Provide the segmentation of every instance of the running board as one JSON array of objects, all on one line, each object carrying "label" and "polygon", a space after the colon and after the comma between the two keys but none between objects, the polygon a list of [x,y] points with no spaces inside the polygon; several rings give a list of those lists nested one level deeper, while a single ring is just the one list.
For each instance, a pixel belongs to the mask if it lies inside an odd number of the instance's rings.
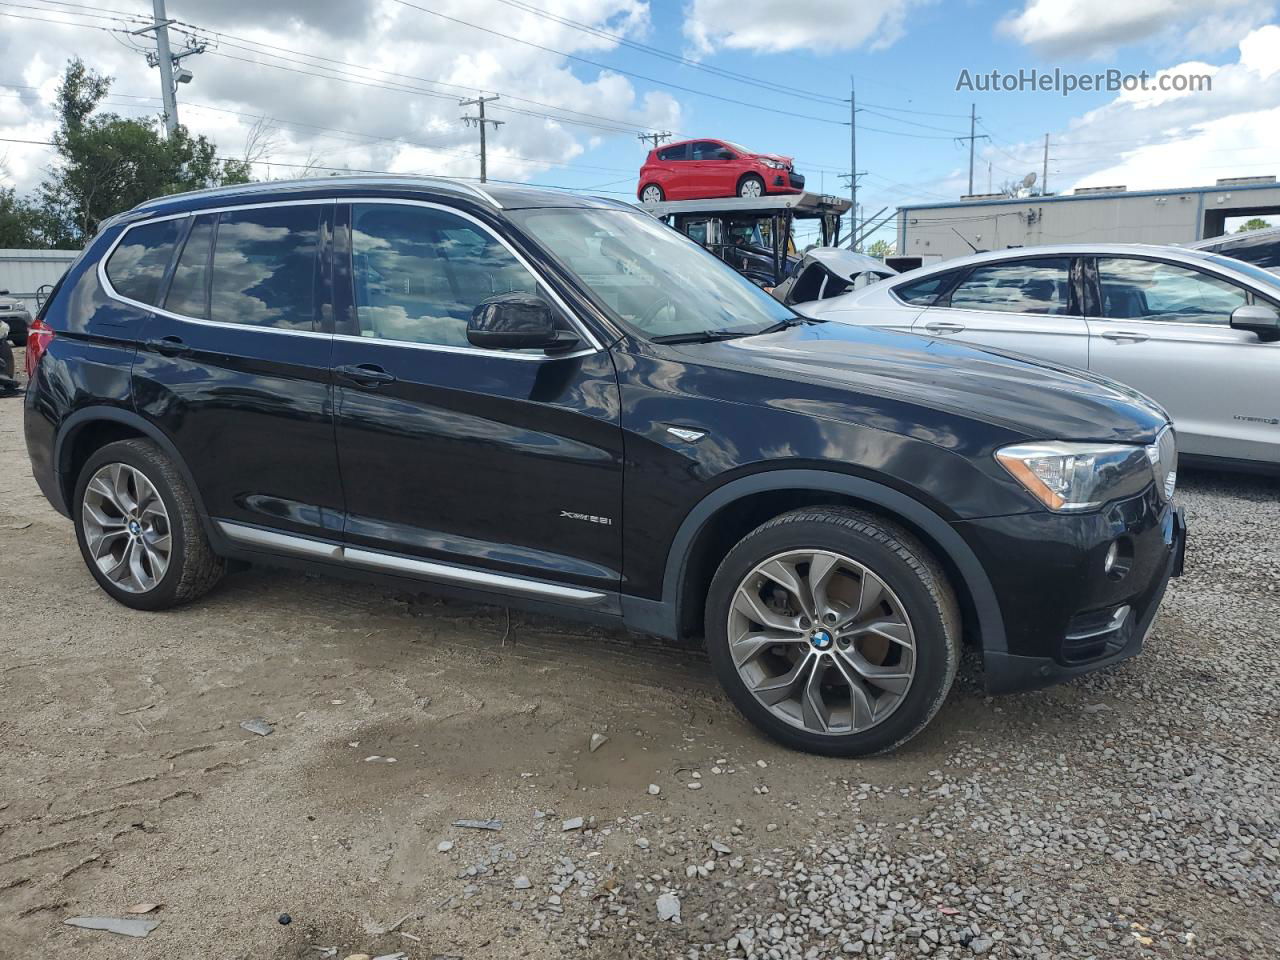
[{"label": "running board", "polygon": [[538,580],[360,548],[269,530],[224,520],[216,520],[219,531],[231,541],[245,547],[315,560],[328,561],[368,570],[432,581],[439,581],[492,592],[506,591],[540,599],[585,606],[595,605],[607,600],[607,594],[597,591],[561,585]]}]

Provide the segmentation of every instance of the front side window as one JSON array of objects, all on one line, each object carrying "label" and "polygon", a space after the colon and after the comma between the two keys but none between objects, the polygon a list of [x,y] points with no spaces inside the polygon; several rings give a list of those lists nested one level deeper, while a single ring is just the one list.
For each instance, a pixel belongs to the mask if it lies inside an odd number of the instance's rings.
[{"label": "front side window", "polygon": [[106,264],[106,274],[114,290],[123,297],[152,306],[158,305],[163,278],[174,253],[175,245],[184,222],[182,218],[175,218],[131,227],[117,246]]},{"label": "front side window", "polygon": [[545,208],[511,212],[511,217],[586,286],[600,304],[623,323],[647,337],[685,336],[700,333],[750,335],[793,319],[796,314],[693,242],[648,215],[617,209],[579,209]]},{"label": "front side window", "polygon": [[950,307],[976,310],[1046,315],[1064,315],[1070,313],[1070,258],[1050,258],[1001,263],[979,266],[960,282],[950,296]]},{"label": "front side window", "polygon": [[315,329],[315,291],[321,205],[305,204],[224,212],[219,219],[215,234],[210,291],[210,318],[216,321],[307,332]]},{"label": "front side window", "polygon": [[1189,268],[1156,261],[1122,258],[1098,258],[1098,273],[1102,316],[1109,319],[1145,320],[1167,322],[1228,324],[1232,311],[1248,302],[1243,289],[1227,281]]},{"label": "front side window", "polygon": [[718,143],[712,142],[695,142],[692,146],[692,152],[691,159],[696,161],[701,160],[714,160],[721,159],[719,155],[725,148]]},{"label": "front side window", "polygon": [[388,204],[354,204],[352,210],[352,253],[355,302],[361,337],[434,345],[467,346],[467,324],[476,306],[496,295],[510,293],[538,294],[536,279],[501,242],[478,226],[448,211],[416,206]]}]

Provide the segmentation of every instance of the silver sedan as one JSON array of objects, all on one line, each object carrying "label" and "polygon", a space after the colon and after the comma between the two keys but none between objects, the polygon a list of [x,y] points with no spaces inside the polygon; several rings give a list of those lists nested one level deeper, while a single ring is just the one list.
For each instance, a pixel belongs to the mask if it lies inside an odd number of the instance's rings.
[{"label": "silver sedan", "polygon": [[1126,244],[1062,244],[982,253],[929,265],[835,298],[796,306],[802,313],[830,321],[884,327],[970,343],[1083,369],[1129,385],[1162,404],[1174,419],[1182,456],[1225,466],[1280,468],[1280,275],[1212,252],[1169,246]]}]

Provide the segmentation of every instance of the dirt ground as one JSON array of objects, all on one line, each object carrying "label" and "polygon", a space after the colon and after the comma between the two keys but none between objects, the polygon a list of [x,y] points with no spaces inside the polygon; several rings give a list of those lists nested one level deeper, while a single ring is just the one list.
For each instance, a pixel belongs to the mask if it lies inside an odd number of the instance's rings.
[{"label": "dirt ground", "polygon": [[[1243,578],[1276,577],[1271,547],[1235,562],[1197,548],[1146,655],[1111,676],[996,701],[981,695],[973,658],[933,726],[897,755],[860,762],[825,760],[786,751],[759,736],[726,703],[699,651],[618,632],[477,606],[256,568],[230,575],[211,595],[186,609],[158,614],[135,612],[109,601],[82,566],[70,524],[47,506],[30,475],[22,433],[22,400],[0,401],[0,956],[294,958],[405,953],[409,959],[743,954],[730,940],[751,910],[767,918],[777,885],[715,880],[808,855],[861,820],[878,828],[873,845],[887,857],[910,854],[923,825],[961,873],[988,875],[993,840],[981,802],[953,812],[939,782],[1017,784],[998,804],[1042,811],[1070,801],[1076,777],[1099,785],[1110,775],[1102,744],[1141,740],[1152,681],[1203,670],[1216,651],[1215,631],[1190,616],[1189,586],[1209,569],[1217,596]],[[1088,916],[1143,920],[1142,909],[1199,932],[1192,940],[1069,937],[1038,921],[1035,948],[1016,951],[1015,913],[982,922],[1003,931],[990,955],[1105,956],[1104,947],[1165,955],[1253,956],[1280,935],[1275,863],[1255,857],[1262,872],[1213,872],[1173,854],[1133,862],[1085,842],[1072,868],[1051,848],[1005,852],[1003,866],[1049,901],[1060,895]],[[1274,785],[1276,701],[1239,713],[1204,711],[1178,735],[1230,755]],[[157,903],[155,931],[139,940],[63,925],[71,916],[116,916],[142,902]],[[1216,499],[1275,502],[1273,482],[1203,479],[1191,485],[1203,514]],[[1238,643],[1276,646],[1275,593],[1262,592],[1270,624],[1235,630]],[[680,890],[686,915],[679,929],[654,917],[654,899],[667,888]],[[695,853],[713,836],[734,848],[715,873],[686,873],[717,853]],[[502,820],[499,833],[451,826],[458,818]],[[588,878],[551,895],[548,884],[588,866]],[[1115,805],[1148,809],[1139,784]],[[254,717],[275,725],[264,738],[239,727]],[[968,933],[953,949],[984,953]],[[1260,662],[1275,690],[1274,652]],[[597,731],[610,739],[593,753],[587,743]],[[562,830],[562,821],[580,815],[585,829]],[[1256,810],[1255,782],[1242,804]],[[1243,832],[1266,833],[1253,816]]]}]

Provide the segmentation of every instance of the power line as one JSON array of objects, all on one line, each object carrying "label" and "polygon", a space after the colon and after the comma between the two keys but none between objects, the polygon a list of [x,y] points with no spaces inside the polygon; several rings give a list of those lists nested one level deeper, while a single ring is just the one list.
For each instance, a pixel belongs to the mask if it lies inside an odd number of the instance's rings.
[{"label": "power line", "polygon": [[[572,54],[441,13],[405,0],[392,0],[398,4],[456,24],[468,27],[558,56],[598,68],[683,92],[769,113],[777,117],[781,111],[760,104],[699,90],[601,63],[591,59]],[[846,122],[812,115],[786,112],[787,117],[843,126]]]}]

